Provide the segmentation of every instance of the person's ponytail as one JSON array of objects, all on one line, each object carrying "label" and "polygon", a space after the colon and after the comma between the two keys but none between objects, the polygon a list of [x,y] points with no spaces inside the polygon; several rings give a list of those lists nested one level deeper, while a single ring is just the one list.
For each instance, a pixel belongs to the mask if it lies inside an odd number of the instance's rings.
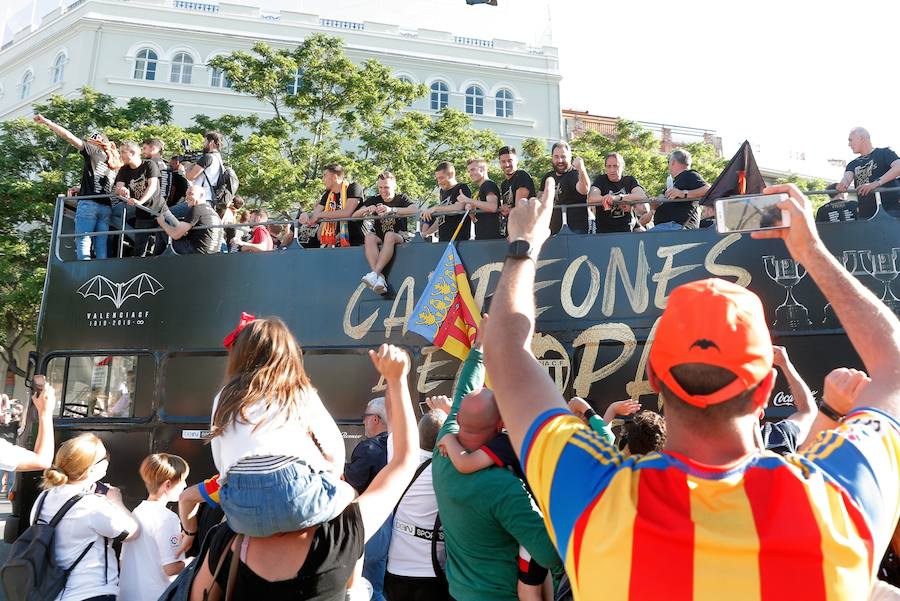
[{"label": "person's ponytail", "polygon": [[43,478],[41,487],[45,490],[51,488],[63,485],[68,483],[69,479],[65,472],[55,466],[52,466],[43,471]]}]

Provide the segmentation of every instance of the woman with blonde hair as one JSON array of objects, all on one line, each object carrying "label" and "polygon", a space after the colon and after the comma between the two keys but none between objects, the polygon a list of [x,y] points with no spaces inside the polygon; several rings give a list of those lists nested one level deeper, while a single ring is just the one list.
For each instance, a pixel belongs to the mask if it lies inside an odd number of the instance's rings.
[{"label": "woman with blonde hair", "polygon": [[283,532],[291,532],[328,521],[340,513],[353,500],[355,493],[350,485],[340,479],[346,450],[339,429],[324,407],[304,370],[301,349],[286,325],[278,318],[257,318],[245,313],[238,327],[224,342],[230,351],[226,371],[226,383],[214,401],[212,411],[212,453],[219,475],[221,505],[233,530],[249,536],[264,537]]},{"label": "woman with blonde hair", "polygon": [[101,440],[95,434],[85,433],[64,442],[57,451],[52,465],[44,471],[42,486],[44,492],[40,494],[31,512],[32,524],[38,520],[48,523],[66,505],[70,505],[56,528],[53,553],[55,564],[71,570],[65,588],[57,601],[115,601],[118,591],[118,563],[115,553],[110,547],[112,542],[134,539],[138,534],[138,524],[123,503],[120,491],[116,488],[98,484],[107,472],[110,458]]}]

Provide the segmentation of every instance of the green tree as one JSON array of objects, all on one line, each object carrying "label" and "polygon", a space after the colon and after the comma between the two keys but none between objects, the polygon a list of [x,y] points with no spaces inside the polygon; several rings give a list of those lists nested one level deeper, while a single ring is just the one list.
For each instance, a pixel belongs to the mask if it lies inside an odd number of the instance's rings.
[{"label": "green tree", "polygon": [[[788,183],[796,184],[800,190],[805,192],[825,190],[828,184],[825,180],[817,178],[808,178],[800,176],[796,174],[790,173],[783,177],[777,178],[775,183],[779,184]],[[824,194],[814,194],[809,196],[815,210],[825,203],[829,201],[829,196]]]}]

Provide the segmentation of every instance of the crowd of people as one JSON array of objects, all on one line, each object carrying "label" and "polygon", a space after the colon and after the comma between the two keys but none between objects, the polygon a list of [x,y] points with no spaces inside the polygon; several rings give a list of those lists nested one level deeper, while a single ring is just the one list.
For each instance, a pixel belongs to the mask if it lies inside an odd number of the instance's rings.
[{"label": "crowd of people", "polygon": [[[411,225],[420,222],[422,237],[439,241],[507,238],[508,214],[518,200],[547,195],[547,182],[552,178],[557,205],[571,208],[553,213],[549,227],[551,235],[559,233],[564,221],[572,232],[579,234],[684,230],[711,227],[716,221],[712,205],[700,205],[711,186],[692,166],[692,154],[681,148],[669,153],[666,189],[660,197],[650,197],[635,176],[627,174],[624,156],[614,151],[605,156],[604,171],[592,180],[581,157],[573,157],[569,143],[559,140],[551,148],[552,169],[538,179],[520,167],[516,147],[504,146],[496,152],[503,178],[499,185],[488,178],[488,160],[478,157],[467,160],[468,183],[458,181],[454,163],[438,162],[433,175],[440,195],[437,205],[415,201],[400,191],[394,173],[385,170],[377,176],[373,195],[366,195],[366,185],[352,181],[340,164],[327,164],[321,176],[325,189],[311,213],[300,208],[295,218],[297,225],[288,228],[269,222],[266,209],[249,210],[237,194],[238,181],[235,172],[222,161],[223,134],[213,131],[205,133],[202,151],[198,156],[174,155],[167,163],[162,157],[164,143],[158,138],[116,144],[98,131],[83,139],[39,114],[33,120],[46,126],[78,150],[83,160],[81,184],[68,190],[79,197],[75,213],[76,258],[119,256],[119,246],[128,240],[132,257],[163,254],[170,238],[176,253],[266,252],[298,243],[306,248],[364,246],[369,270],[361,280],[379,295],[388,292],[383,273],[396,247],[411,239]],[[870,218],[876,211],[875,189],[899,187],[897,192],[884,192],[881,200],[887,212],[900,216],[900,157],[888,147],[875,148],[865,128],[853,128],[847,142],[858,157],[849,163],[841,180],[829,186],[834,190],[830,201],[818,211],[817,221],[844,221]],[[124,226],[136,230],[132,235],[89,235]],[[859,200],[847,200],[846,193],[853,184]]]},{"label": "crowd of people", "polygon": [[[228,354],[225,383],[211,403],[211,452],[218,474],[199,474],[199,483],[188,487],[189,467],[182,458],[162,452],[149,455],[138,468],[148,498],[130,511],[116,488],[103,482],[111,458],[98,436],[85,433],[65,441],[53,455],[54,390],[46,384],[32,397],[39,427],[33,452],[0,440],[0,470],[44,469],[43,490],[30,513],[33,522],[54,525],[53,560],[69,572],[58,600],[73,601],[234,598],[435,600],[660,599],[803,596],[815,599],[899,599],[900,591],[874,578],[900,518],[900,329],[898,318],[834,259],[818,236],[809,200],[791,184],[766,190],[789,195],[778,207],[792,214],[790,228],[756,233],[755,238],[781,238],[793,258],[803,264],[837,314],[866,371],[843,367],[829,373],[819,405],[782,347],[773,347],[760,300],[751,291],[719,278],[696,281],[674,288],[654,334],[647,367],[648,383],[661,395],[664,417],[632,399],[611,404],[601,418],[584,398],[563,399],[556,384],[530,351],[535,322],[534,284],[537,256],[550,235],[557,181],[546,178],[547,195],[520,197],[502,222],[511,244],[493,300],[457,377],[453,398],[431,396],[417,425],[409,385],[410,357],[396,346],[384,345],[369,353],[386,386],[385,395],[368,402],[362,416],[366,436],[346,459],[341,434],[304,370],[300,345],[281,320],[245,314],[224,341]],[[787,380],[798,412],[779,423],[761,422],[779,370]],[[474,197],[445,171],[443,185],[465,204]],[[342,183],[334,195],[347,199],[353,186]],[[574,190],[587,179],[578,165]],[[354,237],[337,226],[327,235]],[[165,506],[178,500],[178,516]],[[6,586],[8,563],[0,572]]]}]

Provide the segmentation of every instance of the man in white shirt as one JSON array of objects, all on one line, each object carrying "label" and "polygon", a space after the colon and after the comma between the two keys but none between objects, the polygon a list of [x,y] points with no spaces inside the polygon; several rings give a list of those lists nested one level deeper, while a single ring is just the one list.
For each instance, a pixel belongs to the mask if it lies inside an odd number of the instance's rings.
[{"label": "man in white shirt", "polygon": [[203,154],[196,164],[185,174],[186,179],[196,185],[202,185],[204,189],[204,199],[214,207],[216,203],[214,189],[221,177],[223,169],[223,163],[220,152],[223,141],[223,135],[217,131],[206,132],[203,149]]},{"label": "man in white shirt", "polygon": [[45,383],[45,376],[35,375],[33,382],[37,394],[33,395],[32,399],[38,415],[38,433],[34,451],[17,446],[7,441],[0,439],[0,470],[7,471],[23,471],[42,470],[48,468],[52,462],[54,450],[53,415],[56,402],[54,389],[50,385]]},{"label": "man in white shirt", "polygon": [[423,415],[419,422],[420,458],[422,465],[397,505],[393,523],[393,531],[388,554],[387,571],[384,581],[384,596],[392,601],[412,601],[416,599],[441,599],[447,596],[446,586],[435,572],[432,560],[432,537],[438,534],[437,552],[439,563],[444,561],[445,553],[442,535],[434,532],[438,509],[432,482],[431,458],[438,433],[448,414],[438,409],[432,409]]}]

